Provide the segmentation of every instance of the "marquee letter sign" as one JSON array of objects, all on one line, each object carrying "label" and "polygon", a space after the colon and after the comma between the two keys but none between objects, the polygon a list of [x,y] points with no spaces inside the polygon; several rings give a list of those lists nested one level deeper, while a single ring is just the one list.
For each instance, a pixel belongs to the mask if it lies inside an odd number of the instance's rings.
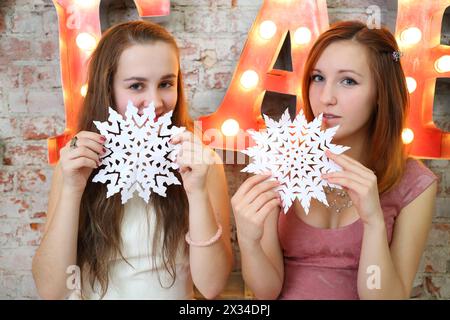
[{"label": "marquee letter sign", "polygon": [[[65,132],[58,136],[49,138],[48,142],[49,156],[49,162],[52,164],[56,163],[59,157],[59,151],[75,133],[73,132],[77,125],[76,123],[79,111],[81,110],[83,98],[87,90],[86,84],[87,66],[87,61],[101,36],[99,9],[101,0],[53,0],[57,12],[59,23],[59,35],[60,57],[64,103],[65,108],[66,124]],[[165,16],[170,14],[170,0],[134,0],[136,6],[140,16]]]},{"label": "marquee letter sign", "polygon": [[[202,126],[205,132],[215,129],[215,147],[235,150],[248,147],[249,143],[245,131],[250,128],[257,131],[264,125],[260,122],[262,97],[268,91],[291,94],[297,97],[297,112],[301,103],[301,83],[302,67],[310,47],[319,34],[328,27],[326,2],[321,0],[283,1],[266,0],[263,5],[251,29],[230,85],[221,105],[215,113],[202,118]],[[397,40],[404,54],[402,62],[407,78],[411,107],[405,130],[402,136],[411,156],[423,158],[433,158],[450,159],[450,133],[442,131],[435,126],[432,118],[436,77],[448,78],[450,74],[450,47],[440,44],[442,20],[445,10],[450,4],[450,0],[435,0],[431,1],[413,0],[398,0],[398,8],[396,32]],[[284,37],[288,31],[291,37],[292,49],[293,72],[280,71],[271,69],[274,61],[277,57]],[[368,12],[374,11],[370,6]]]},{"label": "marquee letter sign", "polygon": [[[265,0],[250,30],[246,43],[228,89],[222,103],[216,112],[211,115],[201,118],[204,132],[212,131],[214,136],[213,147],[235,150],[246,148],[250,142],[245,131],[249,129],[260,130],[264,125],[261,115],[261,104],[267,91],[291,95],[296,97],[296,110],[299,111],[301,107],[301,81],[304,63],[311,47],[317,37],[329,27],[326,0],[281,1]],[[291,51],[292,71],[273,69],[279,55],[284,42],[288,36],[290,37]],[[284,110],[280,110],[279,114],[282,114]]]},{"label": "marquee letter sign", "polygon": [[436,79],[450,77],[450,46],[440,45],[442,22],[445,10],[450,4],[450,0],[435,0],[431,1],[409,0],[399,0],[396,30],[396,38],[404,55],[401,60],[404,68],[410,94],[410,110],[406,129],[404,131],[404,143],[409,142],[413,139],[409,147],[411,155],[422,158],[433,158],[450,159],[450,133],[442,131],[436,127],[433,121],[433,109]]},{"label": "marquee letter sign", "polygon": [[[308,52],[317,37],[329,27],[326,0],[265,0],[251,28],[229,87],[223,100],[217,111],[210,115],[201,118],[204,133],[214,137],[212,147],[231,150],[238,150],[249,147],[250,142],[246,133],[248,129],[261,129],[264,125],[261,116],[261,106],[265,96],[272,93],[289,95],[296,98],[296,113],[301,107],[301,77]],[[432,118],[436,78],[448,78],[450,74],[450,47],[440,44],[442,20],[445,10],[450,4],[450,0],[398,0],[396,37],[403,53],[402,63],[407,79],[411,107],[403,138],[412,156],[423,158],[433,158],[450,159],[450,133],[442,131],[435,126]],[[76,119],[82,103],[86,71],[86,61],[100,36],[99,11],[100,0],[53,0],[58,12],[60,33],[61,66],[66,114],[66,132],[60,136],[49,139],[49,163],[57,162],[59,150],[73,134]],[[169,14],[170,1],[143,1],[134,0],[141,16]],[[277,69],[275,64],[287,37],[290,43],[290,60],[293,70]],[[379,24],[379,21],[372,19],[371,26]],[[369,12],[377,12],[374,8],[369,8]]]}]

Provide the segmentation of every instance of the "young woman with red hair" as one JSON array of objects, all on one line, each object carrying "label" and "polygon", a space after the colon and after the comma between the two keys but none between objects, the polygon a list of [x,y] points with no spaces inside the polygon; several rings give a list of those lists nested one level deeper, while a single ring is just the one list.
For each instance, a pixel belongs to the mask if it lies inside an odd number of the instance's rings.
[{"label": "young woman with red hair", "polygon": [[342,172],[327,174],[322,177],[331,183],[341,185],[346,192],[331,192],[327,194],[328,202],[337,204],[328,208],[312,200],[310,212],[306,216],[300,204],[296,201],[286,215],[280,212],[280,200],[276,190],[277,182],[269,181],[270,175],[257,175],[245,180],[232,199],[241,254],[243,278],[258,299],[408,299],[432,221],[437,184],[435,175],[418,161],[407,157],[401,137],[408,106],[408,94],[398,46],[392,34],[386,29],[370,29],[361,22],[340,22],[321,35],[312,48],[305,66],[302,91],[305,113],[309,121],[322,112],[324,128],[341,125],[332,142],[352,147],[346,154],[338,155],[327,152],[327,156],[343,168]]}]

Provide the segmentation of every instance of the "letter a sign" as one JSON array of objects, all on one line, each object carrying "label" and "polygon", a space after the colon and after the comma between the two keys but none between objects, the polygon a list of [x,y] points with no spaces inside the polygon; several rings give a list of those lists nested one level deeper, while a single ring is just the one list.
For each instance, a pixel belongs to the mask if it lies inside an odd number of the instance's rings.
[{"label": "letter a sign", "polygon": [[[248,129],[258,130],[265,127],[261,117],[261,107],[265,96],[274,93],[294,97],[294,111],[298,112],[302,106],[301,95],[301,77],[308,52],[319,35],[329,27],[326,0],[265,0],[251,28],[229,87],[222,102],[215,113],[201,118],[204,133],[214,137],[212,147],[230,150],[238,150],[248,147],[251,143],[246,133]],[[450,77],[450,46],[440,44],[442,21],[445,11],[450,5],[450,0],[398,0],[397,24],[395,34],[403,55],[401,62],[404,68],[410,96],[410,110],[406,126],[403,132],[403,140],[411,156],[422,158],[450,159],[450,133],[444,132],[436,126],[433,120],[433,110],[436,79]],[[54,163],[58,160],[59,150],[75,132],[77,116],[80,110],[85,92],[86,62],[101,35],[99,17],[99,0],[53,0],[58,13],[60,38],[61,64],[66,115],[66,131],[61,135],[49,139],[49,162]],[[134,0],[140,16],[155,16],[168,15],[170,10],[170,0]],[[276,61],[288,41],[289,68],[279,68]],[[371,27],[380,23],[376,16],[369,16]],[[376,6],[369,6],[367,12],[376,13]],[[280,104],[279,109],[287,107]]]}]

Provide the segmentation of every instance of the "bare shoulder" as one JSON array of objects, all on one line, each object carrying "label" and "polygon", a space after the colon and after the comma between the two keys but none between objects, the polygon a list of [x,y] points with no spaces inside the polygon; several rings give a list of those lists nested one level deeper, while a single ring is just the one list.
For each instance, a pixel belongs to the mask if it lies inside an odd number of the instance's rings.
[{"label": "bare shoulder", "polygon": [[420,220],[424,219],[429,220],[431,219],[434,212],[435,202],[437,190],[437,181],[434,181],[419,194],[401,210],[396,222],[400,223],[404,220],[408,220],[410,224],[413,220]]}]

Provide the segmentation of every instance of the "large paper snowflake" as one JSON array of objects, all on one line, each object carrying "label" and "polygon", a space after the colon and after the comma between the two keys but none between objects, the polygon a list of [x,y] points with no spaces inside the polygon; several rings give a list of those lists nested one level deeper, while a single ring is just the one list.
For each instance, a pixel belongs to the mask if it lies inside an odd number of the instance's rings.
[{"label": "large paper snowflake", "polygon": [[154,121],[156,116],[153,102],[143,110],[143,115],[138,115],[138,110],[129,100],[124,118],[110,107],[108,121],[103,122],[93,121],[100,133],[107,138],[104,147],[108,150],[101,160],[104,166],[93,179],[94,182],[108,183],[107,188],[107,198],[120,191],[123,204],[133,197],[135,190],[148,204],[149,196],[153,192],[165,197],[167,186],[174,184],[179,185],[181,184],[171,170],[177,169],[178,165],[174,162],[180,146],[172,145],[169,141],[172,135],[183,132],[185,128],[171,125],[172,111],[165,114]]},{"label": "large paper snowflake", "polygon": [[311,199],[315,198],[329,207],[323,187],[325,186],[340,188],[340,186],[330,184],[321,178],[322,174],[343,170],[343,169],[324,154],[327,149],[339,155],[350,148],[330,143],[339,126],[334,127],[321,131],[322,119],[322,114],[308,123],[302,110],[292,122],[287,109],[278,122],[271,119],[263,114],[267,129],[259,132],[248,130],[256,145],[242,152],[251,158],[252,162],[241,171],[259,174],[271,172],[272,178],[280,182],[279,192],[281,197],[284,214],[288,211],[295,199],[299,200],[306,214],[308,214]]}]

